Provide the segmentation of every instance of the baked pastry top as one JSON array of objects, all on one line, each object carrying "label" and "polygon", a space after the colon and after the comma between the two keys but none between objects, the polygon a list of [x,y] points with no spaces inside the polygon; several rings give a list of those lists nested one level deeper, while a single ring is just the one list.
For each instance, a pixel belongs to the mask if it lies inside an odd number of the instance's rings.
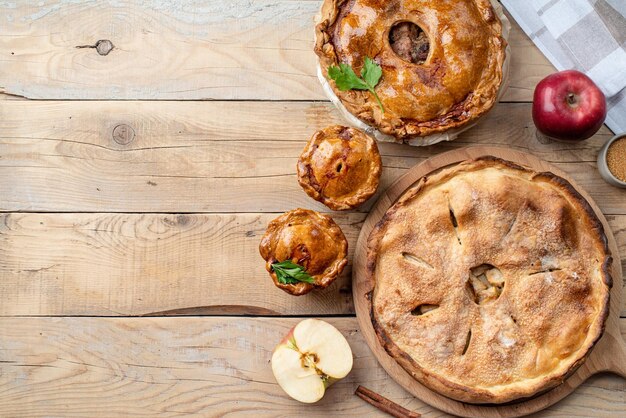
[{"label": "baked pastry top", "polygon": [[371,318],[379,340],[400,365],[422,383],[451,398],[472,403],[500,403],[531,396],[559,384],[581,364],[602,334],[609,307],[611,257],[602,225],[585,199],[565,180],[551,173],[539,173],[493,157],[484,157],[462,163],[421,180],[390,208],[371,234],[368,243],[368,280],[371,285]]},{"label": "baked pastry top", "polygon": [[328,127],[315,133],[304,148],[297,165],[299,183],[309,196],[323,203],[333,210],[346,210],[354,208],[367,200],[375,193],[379,183],[382,163],[376,142],[358,129],[335,125]]},{"label": "baked pastry top", "polygon": [[[295,295],[303,295],[316,288],[324,288],[330,285],[342,271],[347,262],[347,241],[339,226],[330,217],[311,210],[303,209],[296,209],[283,214],[269,223],[267,230],[261,241],[259,248],[260,254],[266,261],[266,267],[275,285],[288,293]],[[303,267],[314,278],[314,283],[299,282],[292,284],[281,284],[272,268],[272,264],[289,260]]]},{"label": "baked pastry top", "polygon": [[[319,56],[321,70],[336,94],[348,111],[366,123],[403,141],[464,126],[488,111],[495,103],[502,78],[502,67],[504,62],[506,42],[502,37],[501,23],[488,0],[390,0],[382,2],[378,0],[324,0],[321,11],[321,19],[316,28],[315,52]],[[371,58],[382,67],[383,75],[375,89],[384,107],[383,114],[371,92],[354,90],[340,91],[328,75],[328,67],[343,63],[352,67],[356,74],[360,74],[366,56]]]}]

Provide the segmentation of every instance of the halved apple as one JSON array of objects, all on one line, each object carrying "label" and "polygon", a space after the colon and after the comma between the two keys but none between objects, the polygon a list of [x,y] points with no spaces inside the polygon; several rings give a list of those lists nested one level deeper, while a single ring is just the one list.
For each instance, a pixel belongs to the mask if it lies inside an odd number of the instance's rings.
[{"label": "halved apple", "polygon": [[294,399],[304,403],[315,403],[323,397],[326,389],[335,382],[343,378],[351,371],[353,363],[352,351],[345,337],[333,326],[323,321],[315,319],[306,319],[297,324],[287,335],[275,349],[271,361],[273,373],[278,383],[285,392]]}]

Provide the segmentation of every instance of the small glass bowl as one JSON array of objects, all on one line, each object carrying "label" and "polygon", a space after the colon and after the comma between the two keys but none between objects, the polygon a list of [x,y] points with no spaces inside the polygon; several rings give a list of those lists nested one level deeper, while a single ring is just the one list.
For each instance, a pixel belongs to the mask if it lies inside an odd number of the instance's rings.
[{"label": "small glass bowl", "polygon": [[607,153],[608,149],[612,143],[622,138],[626,138],[626,133],[622,133],[613,137],[607,141],[601,149],[598,155],[597,164],[599,172],[603,179],[608,183],[614,186],[622,188],[626,188],[626,182],[619,179],[612,173],[608,167],[607,160]]}]

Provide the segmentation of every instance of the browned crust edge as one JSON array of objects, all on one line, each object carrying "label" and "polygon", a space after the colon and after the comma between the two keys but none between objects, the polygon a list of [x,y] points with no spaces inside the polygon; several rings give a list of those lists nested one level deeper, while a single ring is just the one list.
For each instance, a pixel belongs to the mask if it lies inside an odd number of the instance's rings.
[{"label": "browned crust edge", "polygon": [[490,84],[485,86],[484,94],[477,98],[471,93],[461,102],[456,105],[446,114],[430,121],[420,121],[413,119],[395,119],[392,124],[389,120],[383,120],[383,114],[375,103],[372,94],[366,91],[342,91],[337,88],[333,80],[329,79],[327,71],[329,66],[339,65],[332,39],[332,29],[340,15],[340,10],[343,5],[352,0],[324,0],[320,12],[319,20],[315,28],[315,43],[314,50],[319,59],[320,68],[324,76],[330,84],[335,94],[341,101],[348,111],[367,124],[375,127],[385,134],[393,136],[400,142],[406,143],[415,138],[444,132],[453,129],[460,128],[476,120],[491,110],[497,100],[498,91],[503,79],[503,66],[505,59],[507,42],[502,36],[502,25],[489,0],[474,0],[485,18],[487,15],[494,32],[501,34],[494,38],[494,42],[499,43],[500,52],[496,57],[496,65],[497,71]]},{"label": "browned crust edge", "polygon": [[[486,403],[500,404],[518,401],[538,395],[561,384],[583,364],[603,334],[610,309],[610,289],[613,283],[611,269],[613,260],[608,245],[608,239],[604,231],[604,227],[589,203],[567,180],[550,172],[538,172],[503,159],[489,155],[464,161],[430,176],[423,176],[413,188],[409,189],[385,214],[370,233],[367,244],[366,281],[370,290],[368,299],[370,318],[379,341],[389,355],[395,359],[409,374],[429,388],[450,398],[464,402],[481,404]],[[577,351],[581,354],[564,372],[536,384],[526,390],[504,390],[497,393],[488,390],[472,388],[457,384],[425,370],[411,357],[394,343],[376,319],[372,300],[375,287],[375,273],[378,249],[391,215],[419,194],[422,189],[431,183],[445,181],[464,169],[479,169],[495,165],[499,165],[533,174],[530,178],[549,182],[563,191],[580,210],[586,214],[589,229],[594,232],[604,255],[602,266],[603,281],[606,286],[602,309],[588,334],[593,336],[587,339],[587,344]]]},{"label": "browned crust edge", "polygon": [[[299,158],[297,165],[298,182],[308,196],[322,203],[331,209],[337,211],[354,209],[366,201],[375,194],[378,187],[382,169],[382,162],[376,141],[357,128],[334,125],[315,132],[308,142]],[[369,151],[366,156],[371,163],[371,168],[367,180],[360,184],[352,195],[344,199],[339,199],[324,195],[316,182],[310,162],[312,157],[316,150],[316,146],[325,139],[322,136],[326,130],[339,128],[346,129],[354,131],[354,136],[358,135],[366,141]]]},{"label": "browned crust edge", "polygon": [[[299,208],[284,213],[270,222],[264,235],[259,245],[259,250],[260,254],[266,262],[265,267],[273,281],[275,286],[292,295],[299,296],[306,294],[315,289],[322,289],[328,287],[341,273],[347,262],[348,243],[341,229],[330,216],[325,215],[312,210]],[[294,284],[285,284],[279,283],[276,274],[272,269],[272,264],[278,262],[285,261],[276,259],[274,255],[274,249],[271,243],[271,239],[275,233],[279,233],[290,217],[302,215],[306,216],[314,220],[321,229],[325,231],[334,238],[336,243],[339,243],[340,249],[334,262],[328,266],[320,278],[316,279],[315,284],[301,282]]]}]

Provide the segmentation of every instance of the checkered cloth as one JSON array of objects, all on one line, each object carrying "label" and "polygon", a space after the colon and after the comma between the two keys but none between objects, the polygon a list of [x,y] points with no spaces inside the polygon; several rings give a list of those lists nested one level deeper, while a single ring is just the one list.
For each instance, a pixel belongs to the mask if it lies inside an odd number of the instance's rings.
[{"label": "checkered cloth", "polygon": [[626,132],[626,0],[500,0],[508,11],[527,34],[558,70],[570,69],[574,68],[587,74],[603,91],[607,98],[609,111],[605,123],[616,133]]}]

